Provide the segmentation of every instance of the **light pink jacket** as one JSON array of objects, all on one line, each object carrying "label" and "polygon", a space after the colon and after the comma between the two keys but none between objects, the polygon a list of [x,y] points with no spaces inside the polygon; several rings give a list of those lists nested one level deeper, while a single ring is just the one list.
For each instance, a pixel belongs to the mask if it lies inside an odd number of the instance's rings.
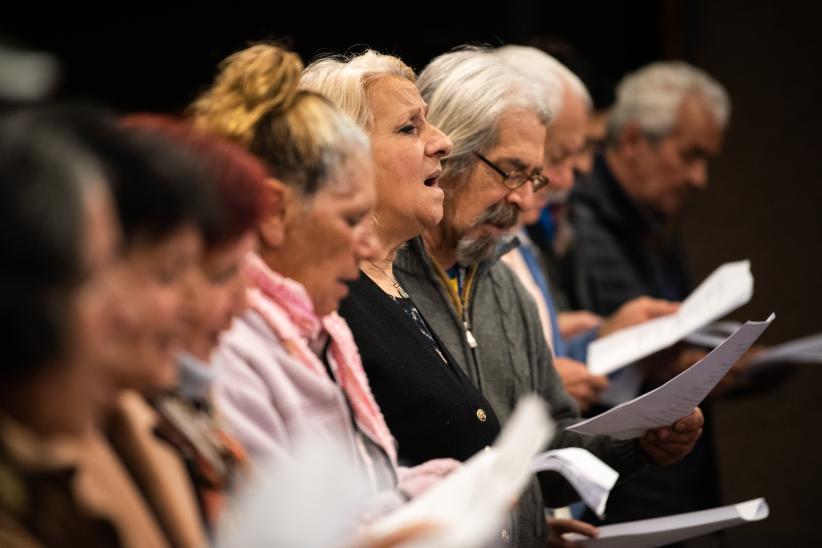
[{"label": "light pink jacket", "polygon": [[[223,338],[214,356],[217,373],[213,395],[218,409],[230,432],[236,436],[255,460],[289,460],[295,442],[302,432],[308,431],[316,438],[333,438],[351,452],[352,461],[361,463],[376,492],[396,485],[394,448],[385,444],[394,442],[386,428],[384,433],[375,425],[376,417],[360,414],[354,419],[341,387],[307,358],[308,341],[302,335],[321,325],[318,318],[315,327],[309,314],[302,318],[295,317],[295,311],[311,310],[309,297],[298,283],[281,277],[264,267],[258,257],[252,257],[250,263],[251,273],[264,274],[264,280],[256,280],[258,287],[249,292],[251,309],[238,318]],[[338,364],[333,352],[328,353],[334,375],[352,364]],[[338,338],[350,333],[342,320],[335,316],[342,324],[332,322],[331,331],[339,331],[343,325],[346,331],[331,334]],[[365,379],[365,388],[352,392],[359,397],[371,396]],[[259,282],[266,281],[277,286],[263,291]],[[356,354],[356,349],[351,336],[351,345]]]}]

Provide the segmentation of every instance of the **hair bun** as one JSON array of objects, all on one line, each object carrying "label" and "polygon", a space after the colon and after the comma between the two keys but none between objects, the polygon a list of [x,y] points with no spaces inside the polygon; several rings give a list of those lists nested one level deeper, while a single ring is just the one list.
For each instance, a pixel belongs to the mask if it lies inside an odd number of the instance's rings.
[{"label": "hair bun", "polygon": [[253,129],[262,117],[270,113],[281,113],[288,110],[296,98],[303,65],[298,55],[280,47],[268,44],[258,44],[233,54],[221,63],[219,72],[212,87],[193,103],[191,109],[198,126],[248,145],[253,137]]}]

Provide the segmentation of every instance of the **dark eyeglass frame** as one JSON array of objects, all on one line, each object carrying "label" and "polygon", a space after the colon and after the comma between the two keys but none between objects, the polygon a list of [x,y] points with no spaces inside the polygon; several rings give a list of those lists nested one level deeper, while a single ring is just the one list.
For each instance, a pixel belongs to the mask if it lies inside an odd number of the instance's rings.
[{"label": "dark eyeglass frame", "polygon": [[507,172],[491,161],[479,152],[472,153],[481,161],[501,176],[503,185],[510,190],[515,190],[519,188],[529,181],[532,181],[533,192],[537,192],[550,184],[550,179],[538,171],[528,174],[522,171],[516,170]]}]

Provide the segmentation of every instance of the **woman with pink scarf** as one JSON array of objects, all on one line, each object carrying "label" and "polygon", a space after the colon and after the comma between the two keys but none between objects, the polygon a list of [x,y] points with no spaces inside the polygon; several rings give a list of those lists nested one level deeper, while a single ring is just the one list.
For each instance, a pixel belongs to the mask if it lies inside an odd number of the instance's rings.
[{"label": "woman with pink scarf", "polygon": [[372,395],[353,337],[345,322],[335,312],[348,290],[347,283],[359,277],[358,263],[372,255],[377,244],[369,222],[375,203],[374,170],[367,135],[350,119],[319,94],[297,89],[302,65],[297,56],[274,46],[257,45],[226,58],[214,84],[191,106],[197,125],[239,142],[266,162],[272,173],[266,188],[268,213],[258,225],[259,251],[249,257],[247,268],[254,287],[249,292],[250,310],[238,318],[214,355],[218,376],[214,393],[218,408],[231,431],[240,439],[253,458],[289,462],[294,445],[304,433],[341,442],[361,468],[375,492],[389,490],[412,497],[456,465],[453,460],[431,461],[408,471],[398,467],[395,442]]}]

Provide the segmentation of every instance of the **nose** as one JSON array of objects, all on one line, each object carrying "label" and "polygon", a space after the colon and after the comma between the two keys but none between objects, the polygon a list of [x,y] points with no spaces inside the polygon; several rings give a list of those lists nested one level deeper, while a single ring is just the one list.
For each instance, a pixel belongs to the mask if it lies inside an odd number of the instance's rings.
[{"label": "nose", "polygon": [[689,177],[689,181],[692,187],[700,190],[706,188],[708,183],[707,166],[707,162],[704,160],[700,160],[695,162],[690,168]]},{"label": "nose", "polygon": [[520,211],[528,211],[536,207],[535,196],[533,190],[533,183],[529,180],[523,185],[516,189],[509,192],[506,197],[506,201],[511,204],[516,205]]},{"label": "nose", "polygon": [[574,180],[574,171],[575,163],[570,157],[558,164],[547,164],[543,170],[544,174],[549,178],[550,184],[551,191],[559,191],[568,190],[573,186]]},{"label": "nose", "polygon": [[450,154],[453,149],[453,142],[438,128],[429,124],[429,126],[431,133],[430,137],[426,143],[425,150],[426,155],[441,158]]}]

